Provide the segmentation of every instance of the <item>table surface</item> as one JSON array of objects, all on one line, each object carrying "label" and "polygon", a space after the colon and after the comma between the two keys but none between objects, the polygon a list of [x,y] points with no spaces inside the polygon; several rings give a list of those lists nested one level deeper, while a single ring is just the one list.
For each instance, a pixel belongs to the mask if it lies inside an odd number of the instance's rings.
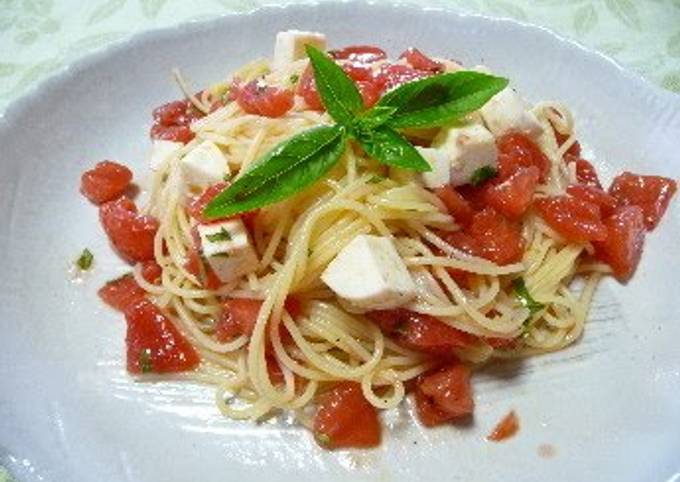
[{"label": "table surface", "polygon": [[[14,99],[59,68],[88,53],[140,31],[164,27],[191,20],[207,19],[227,13],[251,10],[268,3],[262,0],[103,0],[84,1],[78,0],[0,0],[0,112]],[[680,93],[680,0],[416,0],[419,4],[499,17],[508,17],[546,27],[612,57],[629,69],[636,71],[651,82],[669,90]],[[277,4],[290,3],[290,0],[279,0]]]}]

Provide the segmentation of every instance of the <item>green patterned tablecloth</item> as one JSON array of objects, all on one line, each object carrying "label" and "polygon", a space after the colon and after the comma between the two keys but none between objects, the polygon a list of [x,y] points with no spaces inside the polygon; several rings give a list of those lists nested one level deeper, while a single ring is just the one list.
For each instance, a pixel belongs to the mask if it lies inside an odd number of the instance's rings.
[{"label": "green patterned tablecloth", "polygon": [[[59,67],[91,51],[135,32],[171,25],[191,19],[209,18],[228,12],[250,10],[264,4],[263,0],[26,0],[0,0],[0,111],[12,100]],[[544,26],[581,42],[613,57],[625,66],[638,72],[652,82],[672,91],[680,92],[680,0],[481,0],[414,0],[423,4],[497,16],[510,17]],[[291,0],[282,0],[278,3],[287,3]]]}]

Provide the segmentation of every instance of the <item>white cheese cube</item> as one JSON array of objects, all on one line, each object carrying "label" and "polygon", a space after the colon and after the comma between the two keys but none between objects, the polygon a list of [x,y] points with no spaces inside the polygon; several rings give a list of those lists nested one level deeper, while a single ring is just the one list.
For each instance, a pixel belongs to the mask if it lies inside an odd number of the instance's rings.
[{"label": "white cheese cube", "polygon": [[250,241],[247,229],[240,219],[231,219],[226,221],[208,224],[199,224],[197,228],[200,239],[202,254],[219,279],[225,283],[236,279],[256,269],[258,262],[257,255]]},{"label": "white cheese cube", "polygon": [[419,152],[431,166],[432,170],[428,172],[424,172],[420,174],[424,186],[428,188],[433,189],[447,185],[450,181],[451,167],[450,156],[446,151],[434,148],[416,147]]},{"label": "white cheese cube", "polygon": [[493,135],[482,124],[470,124],[458,127],[443,128],[433,141],[432,147],[446,153],[449,157],[450,167],[450,184],[456,186],[469,183],[473,173],[478,169],[486,166],[497,167],[497,149]]},{"label": "white cheese cube", "polygon": [[176,142],[164,140],[153,140],[151,149],[148,158],[149,167],[152,171],[156,171],[174,154],[185,145],[184,144]]},{"label": "white cheese cube", "polygon": [[230,172],[226,157],[215,143],[211,141],[204,141],[188,153],[181,159],[180,164],[183,179],[184,183],[190,187],[204,188],[223,180]]},{"label": "white cheese cube", "polygon": [[401,306],[412,300],[416,294],[416,287],[403,261],[389,238],[371,235],[359,235],[340,251],[333,261],[328,265],[321,277],[325,284],[339,296],[351,304],[361,309],[388,309]]},{"label": "white cheese cube", "polygon": [[310,45],[320,50],[326,50],[326,37],[322,33],[293,30],[289,30],[277,33],[272,66],[274,70],[280,69],[299,59],[306,58],[305,45]]},{"label": "white cheese cube", "polygon": [[519,132],[532,137],[540,135],[543,129],[540,123],[534,114],[527,109],[529,107],[519,94],[509,87],[507,87],[490,99],[480,110],[481,114],[488,129],[497,137],[511,131]]}]

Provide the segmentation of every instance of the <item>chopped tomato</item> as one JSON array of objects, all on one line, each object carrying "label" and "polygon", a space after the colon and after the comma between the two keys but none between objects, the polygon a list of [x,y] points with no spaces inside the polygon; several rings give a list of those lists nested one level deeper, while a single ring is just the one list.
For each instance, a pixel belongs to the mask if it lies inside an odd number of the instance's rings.
[{"label": "chopped tomato", "polygon": [[448,233],[443,236],[446,241],[456,248],[471,255],[487,259],[498,265],[505,265],[521,261],[523,256],[525,243],[521,233],[521,226],[517,223],[506,218],[490,207],[488,207],[474,215],[471,224],[461,232]]},{"label": "chopped tomato", "polygon": [[417,382],[416,393],[416,411],[421,422],[426,426],[433,426],[472,414],[474,409],[474,404],[470,382],[470,370],[464,365],[456,362],[426,374],[420,376]]},{"label": "chopped tomato", "polygon": [[354,63],[360,63],[367,64],[379,61],[387,58],[386,52],[378,47],[366,45],[355,45],[339,49],[328,51],[331,57],[337,60],[348,60]]},{"label": "chopped tomato", "polygon": [[125,312],[127,323],[127,334],[126,338],[127,350],[127,370],[131,373],[162,373],[188,371],[196,368],[200,361],[198,354],[191,344],[187,341],[168,318],[149,300],[144,299],[138,301],[129,307]]},{"label": "chopped tomato", "polygon": [[376,76],[376,84],[382,87],[383,91],[387,91],[393,88],[403,84],[424,78],[432,74],[428,72],[415,69],[409,66],[398,64],[389,64],[381,66],[381,67]]},{"label": "chopped tomato", "polygon": [[242,86],[236,82],[231,88],[231,94],[241,108],[247,113],[273,118],[280,117],[287,113],[293,107],[294,97],[293,92],[288,89],[281,89],[265,85],[259,80],[254,80]]},{"label": "chopped tomato", "polygon": [[588,161],[579,157],[566,154],[565,159],[566,164],[575,163],[575,170],[577,182],[580,184],[587,185],[602,189],[602,186],[600,182],[596,171],[593,165]]},{"label": "chopped tomato", "polygon": [[132,172],[126,167],[118,163],[110,161],[103,161],[96,164],[95,168],[84,172],[81,177],[81,193],[94,203],[99,204],[116,199],[122,195],[129,185],[132,178]]},{"label": "chopped tomato", "polygon": [[325,109],[317,89],[313,72],[311,65],[306,68],[301,77],[297,87],[296,93],[301,96],[302,96],[305,102],[310,109],[318,111],[324,111]]},{"label": "chopped tomato", "polygon": [[567,187],[567,193],[574,197],[596,205],[600,207],[602,213],[605,215],[611,214],[618,204],[617,199],[608,194],[601,189],[591,185],[585,184],[575,184]]},{"label": "chopped tomato", "polygon": [[443,72],[444,68],[440,62],[435,61],[428,57],[416,48],[409,48],[400,55],[399,58],[403,59],[415,69],[435,73]]},{"label": "chopped tomato", "polygon": [[153,110],[154,124],[151,129],[151,138],[187,143],[193,139],[195,135],[190,128],[190,124],[204,115],[192,105],[191,101],[186,100],[178,100],[163,105]]},{"label": "chopped tomato", "polygon": [[316,441],[325,448],[331,449],[347,447],[359,447],[363,448],[376,446],[380,443],[381,429],[376,409],[364,398],[360,384],[353,382],[341,382],[328,392],[321,395],[313,424],[313,431]]},{"label": "chopped tomato", "polygon": [[263,301],[261,300],[242,298],[234,298],[228,300],[223,303],[223,311],[216,325],[216,336],[219,341],[224,342],[229,341],[241,335],[251,336]]},{"label": "chopped tomato", "polygon": [[154,239],[159,226],[158,220],[152,216],[139,214],[133,201],[125,197],[121,197],[116,200],[108,202],[100,206],[99,213],[101,223],[110,240],[119,253],[130,262],[154,260]]},{"label": "chopped tomato", "polygon": [[449,356],[453,354],[453,349],[475,345],[478,339],[474,336],[452,327],[429,315],[417,313],[406,309],[394,309],[392,310],[380,310],[368,312],[366,316],[377,324],[385,334],[391,337],[400,345],[406,348],[438,356]]},{"label": "chopped tomato", "polygon": [[441,199],[451,216],[462,226],[468,225],[471,221],[474,215],[474,211],[469,202],[453,187],[448,185],[435,190],[436,195]]},{"label": "chopped tomato", "polygon": [[151,129],[150,135],[151,139],[166,140],[185,144],[191,141],[195,136],[194,132],[187,126],[165,126],[158,124],[154,124]]},{"label": "chopped tomato", "polygon": [[148,282],[154,284],[158,284],[160,280],[162,273],[162,269],[160,265],[154,260],[150,260],[142,263],[142,277]]},{"label": "chopped tomato", "polygon": [[195,276],[200,281],[202,286],[208,289],[213,290],[219,289],[222,283],[209,264],[202,255],[202,249],[199,234],[196,226],[191,228],[191,234],[193,241],[193,245],[188,248],[186,258],[187,258],[184,266],[187,271]]},{"label": "chopped tomato", "polygon": [[270,380],[273,385],[279,385],[283,384],[285,380],[282,369],[279,364],[273,356],[266,356],[265,358],[267,366],[268,375]]},{"label": "chopped tomato", "polygon": [[508,178],[498,183],[492,183],[486,192],[486,203],[500,213],[510,218],[515,219],[520,218],[528,208],[532,202],[534,193],[539,179],[540,173],[538,168],[534,166],[528,167],[518,167]]},{"label": "chopped tomato", "polygon": [[[569,148],[565,153],[573,156],[580,157],[581,153],[581,147],[579,142],[575,141]],[[554,130],[558,146],[562,146],[569,136],[561,134]]]},{"label": "chopped tomato", "polygon": [[488,337],[483,340],[493,348],[498,349],[506,349],[513,348],[518,342],[518,338],[504,338],[492,337]]},{"label": "chopped tomato", "polygon": [[510,411],[496,426],[491,434],[487,436],[487,439],[491,441],[498,442],[503,441],[515,435],[519,430],[519,419],[514,411]]},{"label": "chopped tomato", "polygon": [[361,95],[363,103],[366,108],[372,107],[380,98],[381,94],[381,89],[374,83],[370,81],[357,81],[357,87]]},{"label": "chopped tomato", "polygon": [[[342,67],[354,81],[362,97],[363,102],[366,107],[371,107],[379,100],[382,90],[375,82],[373,78],[371,69],[360,65],[347,64]],[[304,72],[298,85],[296,93],[302,96],[306,103],[312,110],[323,111],[325,109],[317,89],[314,76],[312,69],[308,66]]]},{"label": "chopped tomato", "polygon": [[373,81],[373,71],[370,66],[360,63],[346,63],[342,65],[342,68],[349,77],[356,82],[363,81]]},{"label": "chopped tomato", "polygon": [[139,300],[145,298],[146,292],[135,280],[131,273],[117,279],[107,282],[103,287],[99,289],[98,294],[102,300],[110,306],[119,311],[124,312],[126,309]]},{"label": "chopped tomato", "polygon": [[637,206],[622,206],[617,208],[615,212],[603,221],[608,233],[605,241],[594,243],[596,257],[609,265],[612,269],[615,277],[620,281],[625,282],[633,275],[640,260],[644,244],[645,234],[644,214],[641,208]]},{"label": "chopped tomato", "polygon": [[615,178],[608,192],[617,199],[620,205],[634,205],[640,207],[643,212],[645,225],[649,231],[654,229],[660,221],[677,189],[676,181],[665,177],[636,175],[629,172],[624,172]]},{"label": "chopped tomato", "polygon": [[190,200],[188,204],[187,210],[190,216],[202,223],[207,223],[215,220],[204,218],[203,211],[208,204],[220,193],[230,185],[226,182],[219,182],[208,187],[198,196]]},{"label": "chopped tomato", "polygon": [[529,167],[534,166],[539,169],[540,181],[544,182],[549,171],[550,165],[549,161],[537,145],[526,136],[519,133],[510,133],[504,135],[497,140],[499,180],[504,180],[508,178],[520,167]]},{"label": "chopped tomato", "polygon": [[582,243],[592,241],[604,241],[607,236],[607,230],[601,219],[600,209],[597,205],[571,196],[559,196],[540,199],[535,202],[536,208],[543,219],[556,231],[569,242]]}]

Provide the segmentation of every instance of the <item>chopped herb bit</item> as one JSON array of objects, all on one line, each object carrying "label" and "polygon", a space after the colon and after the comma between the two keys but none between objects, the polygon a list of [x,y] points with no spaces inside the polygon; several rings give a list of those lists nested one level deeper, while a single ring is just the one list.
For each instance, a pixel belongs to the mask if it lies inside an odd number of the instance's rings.
[{"label": "chopped herb bit", "polygon": [[93,254],[89,249],[85,248],[82,252],[78,259],[77,258],[76,264],[79,269],[83,271],[89,270],[92,266],[94,258]]},{"label": "chopped herb bit", "polygon": [[229,241],[233,240],[230,234],[226,229],[222,227],[219,232],[214,233],[212,234],[208,234],[206,237],[209,241],[214,242],[225,241]]},{"label": "chopped herb bit", "polygon": [[487,165],[479,168],[474,171],[470,179],[470,185],[477,186],[488,180],[497,176],[497,170],[493,167]]},{"label": "chopped herb bit", "polygon": [[140,369],[142,373],[149,373],[153,371],[151,356],[151,349],[147,348],[142,350],[139,356],[139,363]]},{"label": "chopped herb bit", "polygon": [[313,253],[313,249],[309,248],[308,249],[308,257],[311,257]]},{"label": "chopped herb bit", "polygon": [[[530,294],[527,288],[524,280],[520,277],[513,280],[513,287],[517,298],[520,304],[525,307],[529,309],[530,313],[530,317],[534,315],[537,312],[543,309],[545,305],[536,301]],[[528,325],[528,319],[525,323]]]},{"label": "chopped herb bit", "polygon": [[373,175],[368,181],[369,184],[376,184],[380,183],[386,179],[386,177],[381,175]]},{"label": "chopped herb bit", "polygon": [[297,74],[292,74],[289,79],[290,83],[292,84],[296,84],[298,81],[300,76]]},{"label": "chopped herb bit", "polygon": [[211,255],[211,257],[216,257],[229,258],[230,256],[231,255],[227,252],[222,252],[220,253],[216,253]]},{"label": "chopped herb bit", "polygon": [[314,435],[317,442],[320,446],[326,447],[330,446],[331,442],[331,441],[330,437],[326,434],[321,432],[316,432]]},{"label": "chopped herb bit", "polygon": [[225,182],[229,182],[233,177],[234,175],[231,173],[226,173],[223,177],[223,181]]}]

